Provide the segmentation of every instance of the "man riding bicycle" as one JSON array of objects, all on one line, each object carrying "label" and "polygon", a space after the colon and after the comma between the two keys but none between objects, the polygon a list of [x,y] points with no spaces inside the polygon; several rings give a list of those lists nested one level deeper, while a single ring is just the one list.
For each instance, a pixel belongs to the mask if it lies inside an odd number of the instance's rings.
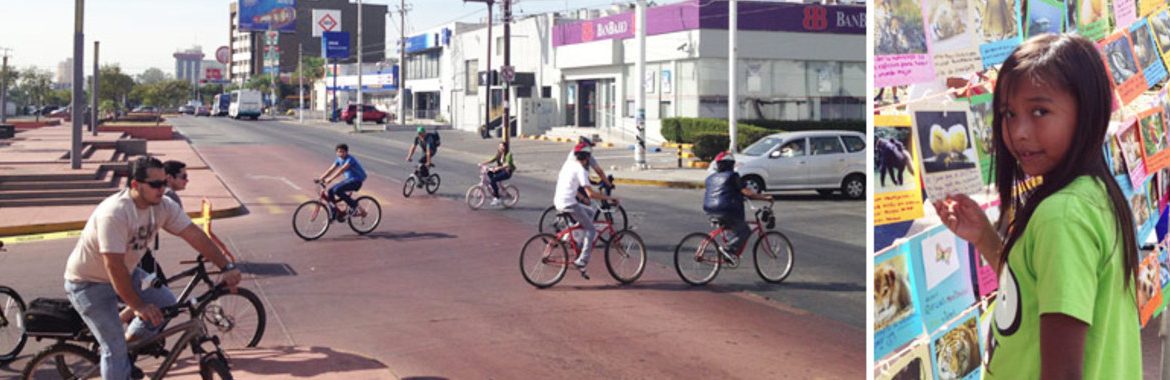
[{"label": "man riding bicycle", "polygon": [[[601,182],[607,187],[611,189],[614,187],[605,172],[592,155],[590,153],[588,164],[586,165],[587,169],[592,169],[599,177]],[[577,196],[579,201],[587,205],[591,204],[589,197],[585,192],[584,188],[580,188]],[[579,144],[586,144],[591,150],[595,145],[591,140],[583,136],[579,136]],[[570,151],[566,159],[566,163],[575,162],[575,148]]]},{"label": "man riding bicycle", "polygon": [[[317,179],[326,185],[344,173],[345,179],[328,189],[327,195],[330,201],[330,206],[335,211],[335,217],[339,222],[344,220],[346,215],[358,212],[355,201],[348,193],[360,190],[367,175],[359,161],[349,153],[347,144],[338,144],[335,148],[337,157],[332,165]],[[334,208],[339,197],[347,206],[347,213]]]},{"label": "man riding bicycle", "polygon": [[175,303],[173,294],[169,299],[133,286],[130,274],[161,228],[180,237],[210,262],[223,270],[223,280],[233,292],[241,277],[240,273],[200,228],[194,224],[175,202],[163,196],[167,182],[162,162],[151,157],[141,157],[131,164],[128,188],[110,196],[100,203],[89,218],[68,260],[64,275],[64,286],[72,305],[80,315],[98,342],[101,352],[101,370],[103,379],[126,379],[131,377],[132,367],[118,307],[119,299],[133,310],[136,318],[129,327],[130,335],[137,340],[154,334],[164,320],[160,308]]},{"label": "man riding bicycle", "polygon": [[757,194],[750,189],[743,186],[740,176],[734,171],[735,159],[731,152],[726,151],[718,154],[715,159],[717,167],[716,172],[706,178],[706,188],[704,198],[703,209],[710,218],[717,218],[724,227],[728,238],[728,247],[718,246],[719,250],[724,257],[729,260],[734,260],[734,254],[739,251],[750,235],[751,231],[745,219],[744,208],[744,198],[769,201],[773,198],[768,195]]},{"label": "man riding bicycle", "polygon": [[583,273],[590,257],[592,243],[597,235],[597,230],[593,223],[593,216],[589,209],[578,202],[577,194],[578,188],[584,188],[588,198],[609,201],[615,204],[619,203],[618,198],[608,196],[591,188],[587,168],[590,162],[592,149],[589,144],[582,142],[575,146],[572,153],[573,161],[566,161],[559,172],[554,199],[554,205],[560,213],[570,213],[581,227],[585,234],[581,247],[581,255],[574,264]]},{"label": "man riding bicycle", "polygon": [[[416,128],[417,134],[408,153],[406,160],[408,162],[412,161],[413,156],[417,148],[422,148],[423,154],[419,161],[420,165],[419,172],[419,176],[424,178],[429,176],[429,167],[433,165],[433,158],[436,153],[439,146],[439,137],[436,132],[427,133],[425,127],[420,126]],[[419,186],[422,186],[421,180]]]}]

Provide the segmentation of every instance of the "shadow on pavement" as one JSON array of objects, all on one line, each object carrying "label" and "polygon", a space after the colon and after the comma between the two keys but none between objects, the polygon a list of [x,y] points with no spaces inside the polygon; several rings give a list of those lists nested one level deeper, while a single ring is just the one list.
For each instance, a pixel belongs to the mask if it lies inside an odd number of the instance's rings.
[{"label": "shadow on pavement", "polygon": [[[286,379],[291,378],[310,379],[315,378],[392,379],[396,378],[388,367],[382,363],[370,358],[356,354],[338,351],[325,347],[316,347],[285,346],[281,347],[265,347],[226,351],[233,377],[239,379]],[[194,356],[186,355],[174,364],[166,378],[179,380],[200,379],[198,365]],[[147,374],[156,369],[159,362],[147,360],[138,363]]]},{"label": "shadow on pavement", "polygon": [[352,235],[330,239],[334,241],[367,240],[389,240],[402,241],[419,240],[442,239],[454,239],[459,236],[440,232],[400,232],[378,231],[363,235]]}]

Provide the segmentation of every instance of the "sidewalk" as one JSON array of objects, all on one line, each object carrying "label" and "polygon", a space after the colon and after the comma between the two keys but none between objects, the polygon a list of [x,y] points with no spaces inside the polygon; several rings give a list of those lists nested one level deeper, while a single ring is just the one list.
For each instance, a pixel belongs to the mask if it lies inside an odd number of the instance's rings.
[{"label": "sidewalk", "polygon": [[[115,155],[99,150],[83,160],[82,169],[72,170],[67,155],[70,149],[69,128],[59,126],[22,131],[14,138],[2,141],[11,144],[0,144],[0,184],[12,181],[14,175],[96,176],[102,164],[124,164],[124,160],[112,161]],[[166,141],[148,141],[147,146],[148,152],[163,161],[175,159],[186,163],[190,180],[188,188],[180,193],[184,208],[192,216],[199,215],[202,198],[211,201],[213,218],[221,218],[245,214],[246,209],[185,140],[177,139]],[[7,243],[44,239],[50,237],[43,234],[78,230],[82,229],[97,203],[75,205],[2,207],[0,211],[0,238]],[[116,140],[121,137],[122,133],[101,133],[96,137],[90,136],[87,131],[83,139],[85,143]],[[114,191],[123,186],[124,182],[120,181],[108,189]]]},{"label": "sidewalk", "polygon": [[[617,184],[692,189],[705,189],[706,169],[678,167],[677,149],[648,146],[646,158],[648,169],[635,169],[634,152],[631,145],[614,143],[612,148],[600,143],[594,150],[594,155],[607,174],[613,175]],[[577,140],[564,138],[549,140],[527,137],[513,137],[511,141],[513,153],[517,156],[518,172],[549,172],[553,181],[564,160],[563,158]],[[479,157],[492,150],[498,138],[483,139],[475,132],[452,129],[449,125],[423,125],[429,130],[440,130],[443,137],[441,151],[445,153],[456,152],[474,157]],[[353,125],[340,122],[332,123],[323,120],[306,118],[304,126],[331,130],[340,133],[385,134],[392,139],[407,141],[419,124],[400,125],[396,124],[362,124],[361,132],[356,132]],[[299,125],[296,117],[278,116],[277,121]]]}]

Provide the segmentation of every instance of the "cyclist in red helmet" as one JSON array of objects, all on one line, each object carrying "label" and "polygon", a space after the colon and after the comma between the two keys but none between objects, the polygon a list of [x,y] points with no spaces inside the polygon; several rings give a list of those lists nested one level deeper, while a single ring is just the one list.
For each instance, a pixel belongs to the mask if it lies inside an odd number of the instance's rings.
[{"label": "cyclist in red helmet", "polygon": [[578,270],[583,271],[588,263],[591,252],[592,244],[597,235],[597,230],[593,223],[593,219],[589,209],[579,203],[577,196],[577,188],[584,188],[588,198],[609,201],[616,205],[619,200],[594,190],[590,185],[587,168],[590,162],[592,147],[586,143],[579,143],[574,147],[572,155],[574,161],[566,161],[559,172],[554,199],[554,204],[558,211],[571,213],[572,217],[582,228],[585,233],[584,240],[581,245],[581,255],[575,263]]},{"label": "cyclist in red helmet", "polygon": [[717,247],[727,260],[734,260],[733,253],[738,251],[750,235],[751,231],[745,219],[744,206],[744,197],[759,200],[771,201],[772,197],[768,195],[758,194],[742,185],[742,181],[738,174],[734,171],[735,159],[731,152],[727,151],[718,154],[715,159],[717,170],[706,179],[706,187],[703,206],[704,211],[712,218],[718,218],[725,228],[728,235],[728,247]]}]

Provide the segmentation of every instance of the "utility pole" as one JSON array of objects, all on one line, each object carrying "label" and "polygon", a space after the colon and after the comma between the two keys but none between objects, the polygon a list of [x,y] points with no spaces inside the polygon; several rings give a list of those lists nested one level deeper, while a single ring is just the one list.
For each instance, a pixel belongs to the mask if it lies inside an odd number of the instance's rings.
[{"label": "utility pole", "polygon": [[299,123],[303,125],[304,121],[303,113],[304,107],[303,71],[302,65],[303,57],[303,43],[298,43],[298,63],[297,67],[298,85],[298,101],[299,99],[298,115]]},{"label": "utility pole", "polygon": [[503,0],[504,26],[504,67],[508,68],[510,74],[509,77],[505,78],[503,94],[503,103],[502,132],[504,142],[509,144],[510,138],[510,100],[511,102],[510,91],[511,83],[514,78],[514,68],[511,67],[510,42],[511,32],[510,25],[512,21],[512,0]]},{"label": "utility pole", "polygon": [[363,23],[362,16],[362,0],[357,0],[357,15],[358,19],[357,28],[357,104],[356,109],[357,113],[354,124],[355,132],[361,132],[361,123],[363,119],[363,114],[364,104],[363,99],[362,74],[363,50],[362,27]]},{"label": "utility pole", "polygon": [[737,90],[737,39],[738,9],[736,0],[729,0],[729,70],[728,118],[729,130],[729,151],[733,153],[737,153],[737,114],[738,109]]},{"label": "utility pole", "polygon": [[400,126],[405,126],[406,116],[405,92],[406,72],[406,54],[405,50],[406,46],[405,33],[405,20],[406,14],[412,9],[407,6],[405,0],[401,0],[399,11],[400,17],[399,65],[399,69],[397,81],[397,87],[398,121]]},{"label": "utility pole", "polygon": [[646,0],[638,0],[636,6],[636,19],[635,26],[637,38],[637,57],[635,67],[637,86],[635,86],[637,93],[635,97],[637,140],[635,151],[636,168],[643,169],[647,168],[646,153],[645,110],[646,102],[646,21],[645,15],[646,7]]},{"label": "utility pole", "polygon": [[0,124],[6,123],[7,109],[7,87],[8,69],[7,67],[10,49],[4,48],[0,48],[0,51],[3,51],[2,64],[0,67]]},{"label": "utility pole", "polygon": [[93,81],[92,86],[92,106],[90,110],[90,130],[93,136],[97,136],[98,132],[99,89],[99,76],[100,72],[99,67],[99,41],[94,41]]},{"label": "utility pole", "polygon": [[73,64],[72,103],[72,136],[70,160],[72,170],[81,169],[81,145],[83,116],[82,109],[85,103],[83,82],[84,78],[83,66],[84,58],[84,0],[75,0],[75,18]]},{"label": "utility pole", "polygon": [[496,0],[464,0],[464,3],[469,2],[477,2],[486,3],[488,12],[487,21],[487,46],[485,80],[485,87],[486,85],[485,96],[486,100],[484,124],[481,133],[481,137],[485,139],[490,137],[490,133],[488,129],[490,125],[491,117],[491,108],[492,96],[491,92],[492,88],[492,71],[491,58],[492,52],[491,48],[492,38],[492,9]]}]

